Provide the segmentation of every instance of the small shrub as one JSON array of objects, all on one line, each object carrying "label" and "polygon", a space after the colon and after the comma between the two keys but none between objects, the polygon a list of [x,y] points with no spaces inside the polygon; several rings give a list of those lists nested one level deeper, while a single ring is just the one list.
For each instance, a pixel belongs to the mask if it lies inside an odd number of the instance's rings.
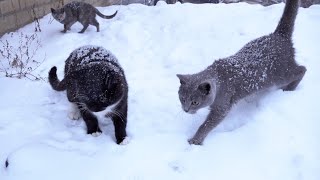
[{"label": "small shrub", "polygon": [[20,34],[11,33],[11,37],[14,39],[18,39],[18,45],[14,46],[7,40],[4,41],[0,40],[0,55],[0,75],[4,75],[5,77],[16,78],[27,78],[31,80],[43,80],[43,78],[39,75],[34,74],[35,70],[45,61],[45,56],[41,61],[34,59],[37,52],[41,46],[41,42],[36,32],[31,35],[25,34],[21,32]]}]

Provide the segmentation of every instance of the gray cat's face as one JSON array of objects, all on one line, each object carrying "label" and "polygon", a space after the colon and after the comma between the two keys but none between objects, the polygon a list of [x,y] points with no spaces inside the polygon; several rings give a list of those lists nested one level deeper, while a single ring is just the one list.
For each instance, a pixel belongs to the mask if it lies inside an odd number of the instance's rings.
[{"label": "gray cat's face", "polygon": [[183,110],[188,113],[193,114],[197,112],[200,109],[211,105],[215,99],[216,89],[211,80],[198,80],[200,79],[195,76],[197,75],[177,75],[180,80],[179,97],[182,107]]},{"label": "gray cat's face", "polygon": [[52,8],[51,9],[51,10],[53,18],[60,22],[62,22],[66,17],[66,15],[63,9],[60,9],[56,10]]}]

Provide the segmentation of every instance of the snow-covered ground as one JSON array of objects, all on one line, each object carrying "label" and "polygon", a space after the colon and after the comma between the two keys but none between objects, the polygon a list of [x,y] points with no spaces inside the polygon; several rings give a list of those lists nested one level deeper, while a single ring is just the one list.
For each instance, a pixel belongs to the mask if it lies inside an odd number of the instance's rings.
[{"label": "snow-covered ground", "polygon": [[[63,26],[55,21],[50,24],[51,14],[41,19],[42,31],[39,35],[43,45],[36,56],[40,59],[46,54],[46,62],[37,70],[44,78],[53,65],[57,66],[59,78],[63,77],[64,62],[72,50],[83,45],[100,45],[110,50],[117,56],[125,71],[129,85],[129,107],[127,131],[130,137],[129,144],[122,146],[116,145],[111,121],[100,119],[104,133],[98,137],[86,135],[84,121],[71,121],[67,116],[69,105],[64,92],[53,91],[48,83],[5,78],[0,78],[0,180],[75,180],[113,180],[117,179],[142,180],[212,179],[221,180],[320,180],[320,174],[320,80],[320,33],[320,6],[313,6],[307,9],[300,9],[293,38],[296,49],[297,61],[307,67],[308,71],[296,91],[291,92],[275,91],[261,97],[259,101],[244,101],[237,104],[229,115],[206,139],[203,146],[191,146],[186,142],[194,133],[205,118],[208,111],[204,109],[194,115],[188,115],[181,110],[178,94],[179,83],[176,73],[195,73],[210,65],[214,60],[234,53],[250,40],[269,33],[275,29],[283,10],[284,4],[263,7],[259,5],[237,4],[203,4],[199,5],[185,4],[167,5],[160,1],[159,6],[151,7],[136,4],[127,6],[113,6],[99,9],[105,14],[110,14],[119,9],[118,15],[112,21],[99,18],[101,33],[95,32],[95,27],[90,26],[84,34],[78,34],[82,27],[79,23],[72,27],[72,31],[65,34],[59,33]],[[33,23],[17,31],[32,34],[34,30]],[[15,33],[13,37],[6,35],[0,38],[14,44],[18,41]],[[5,169],[5,162],[8,157],[9,167]]]}]

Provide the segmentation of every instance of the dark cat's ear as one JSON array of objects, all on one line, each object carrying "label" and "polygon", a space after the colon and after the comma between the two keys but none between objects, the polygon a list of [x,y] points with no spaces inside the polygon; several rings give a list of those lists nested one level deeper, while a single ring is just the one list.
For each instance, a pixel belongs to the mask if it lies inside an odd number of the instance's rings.
[{"label": "dark cat's ear", "polygon": [[198,87],[198,88],[203,94],[208,95],[210,93],[211,87],[210,83],[206,82],[201,83]]},{"label": "dark cat's ear", "polygon": [[187,78],[186,80],[186,76],[179,74],[177,74],[178,79],[179,77],[180,83],[181,84],[186,84]]},{"label": "dark cat's ear", "polygon": [[56,10],[52,8],[51,7],[51,11],[52,13],[56,13]]}]

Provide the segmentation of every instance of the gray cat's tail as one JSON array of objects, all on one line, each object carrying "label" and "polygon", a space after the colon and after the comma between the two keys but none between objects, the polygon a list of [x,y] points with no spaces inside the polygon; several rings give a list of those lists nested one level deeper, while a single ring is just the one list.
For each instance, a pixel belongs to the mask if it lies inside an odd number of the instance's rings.
[{"label": "gray cat's tail", "polygon": [[105,19],[110,19],[116,16],[116,15],[118,11],[117,11],[113,14],[108,16],[103,14],[97,9],[96,10],[96,14],[101,17]]},{"label": "gray cat's tail", "polygon": [[275,33],[276,33],[282,36],[288,37],[292,37],[292,33],[293,33],[295,19],[298,12],[299,4],[299,0],[286,0],[286,3],[283,14],[277,27],[275,31]]},{"label": "gray cat's tail", "polygon": [[61,82],[58,78],[56,73],[57,69],[54,65],[54,68],[53,66],[49,72],[49,82],[53,89],[57,91],[62,91],[66,90],[66,81],[64,78]]}]

